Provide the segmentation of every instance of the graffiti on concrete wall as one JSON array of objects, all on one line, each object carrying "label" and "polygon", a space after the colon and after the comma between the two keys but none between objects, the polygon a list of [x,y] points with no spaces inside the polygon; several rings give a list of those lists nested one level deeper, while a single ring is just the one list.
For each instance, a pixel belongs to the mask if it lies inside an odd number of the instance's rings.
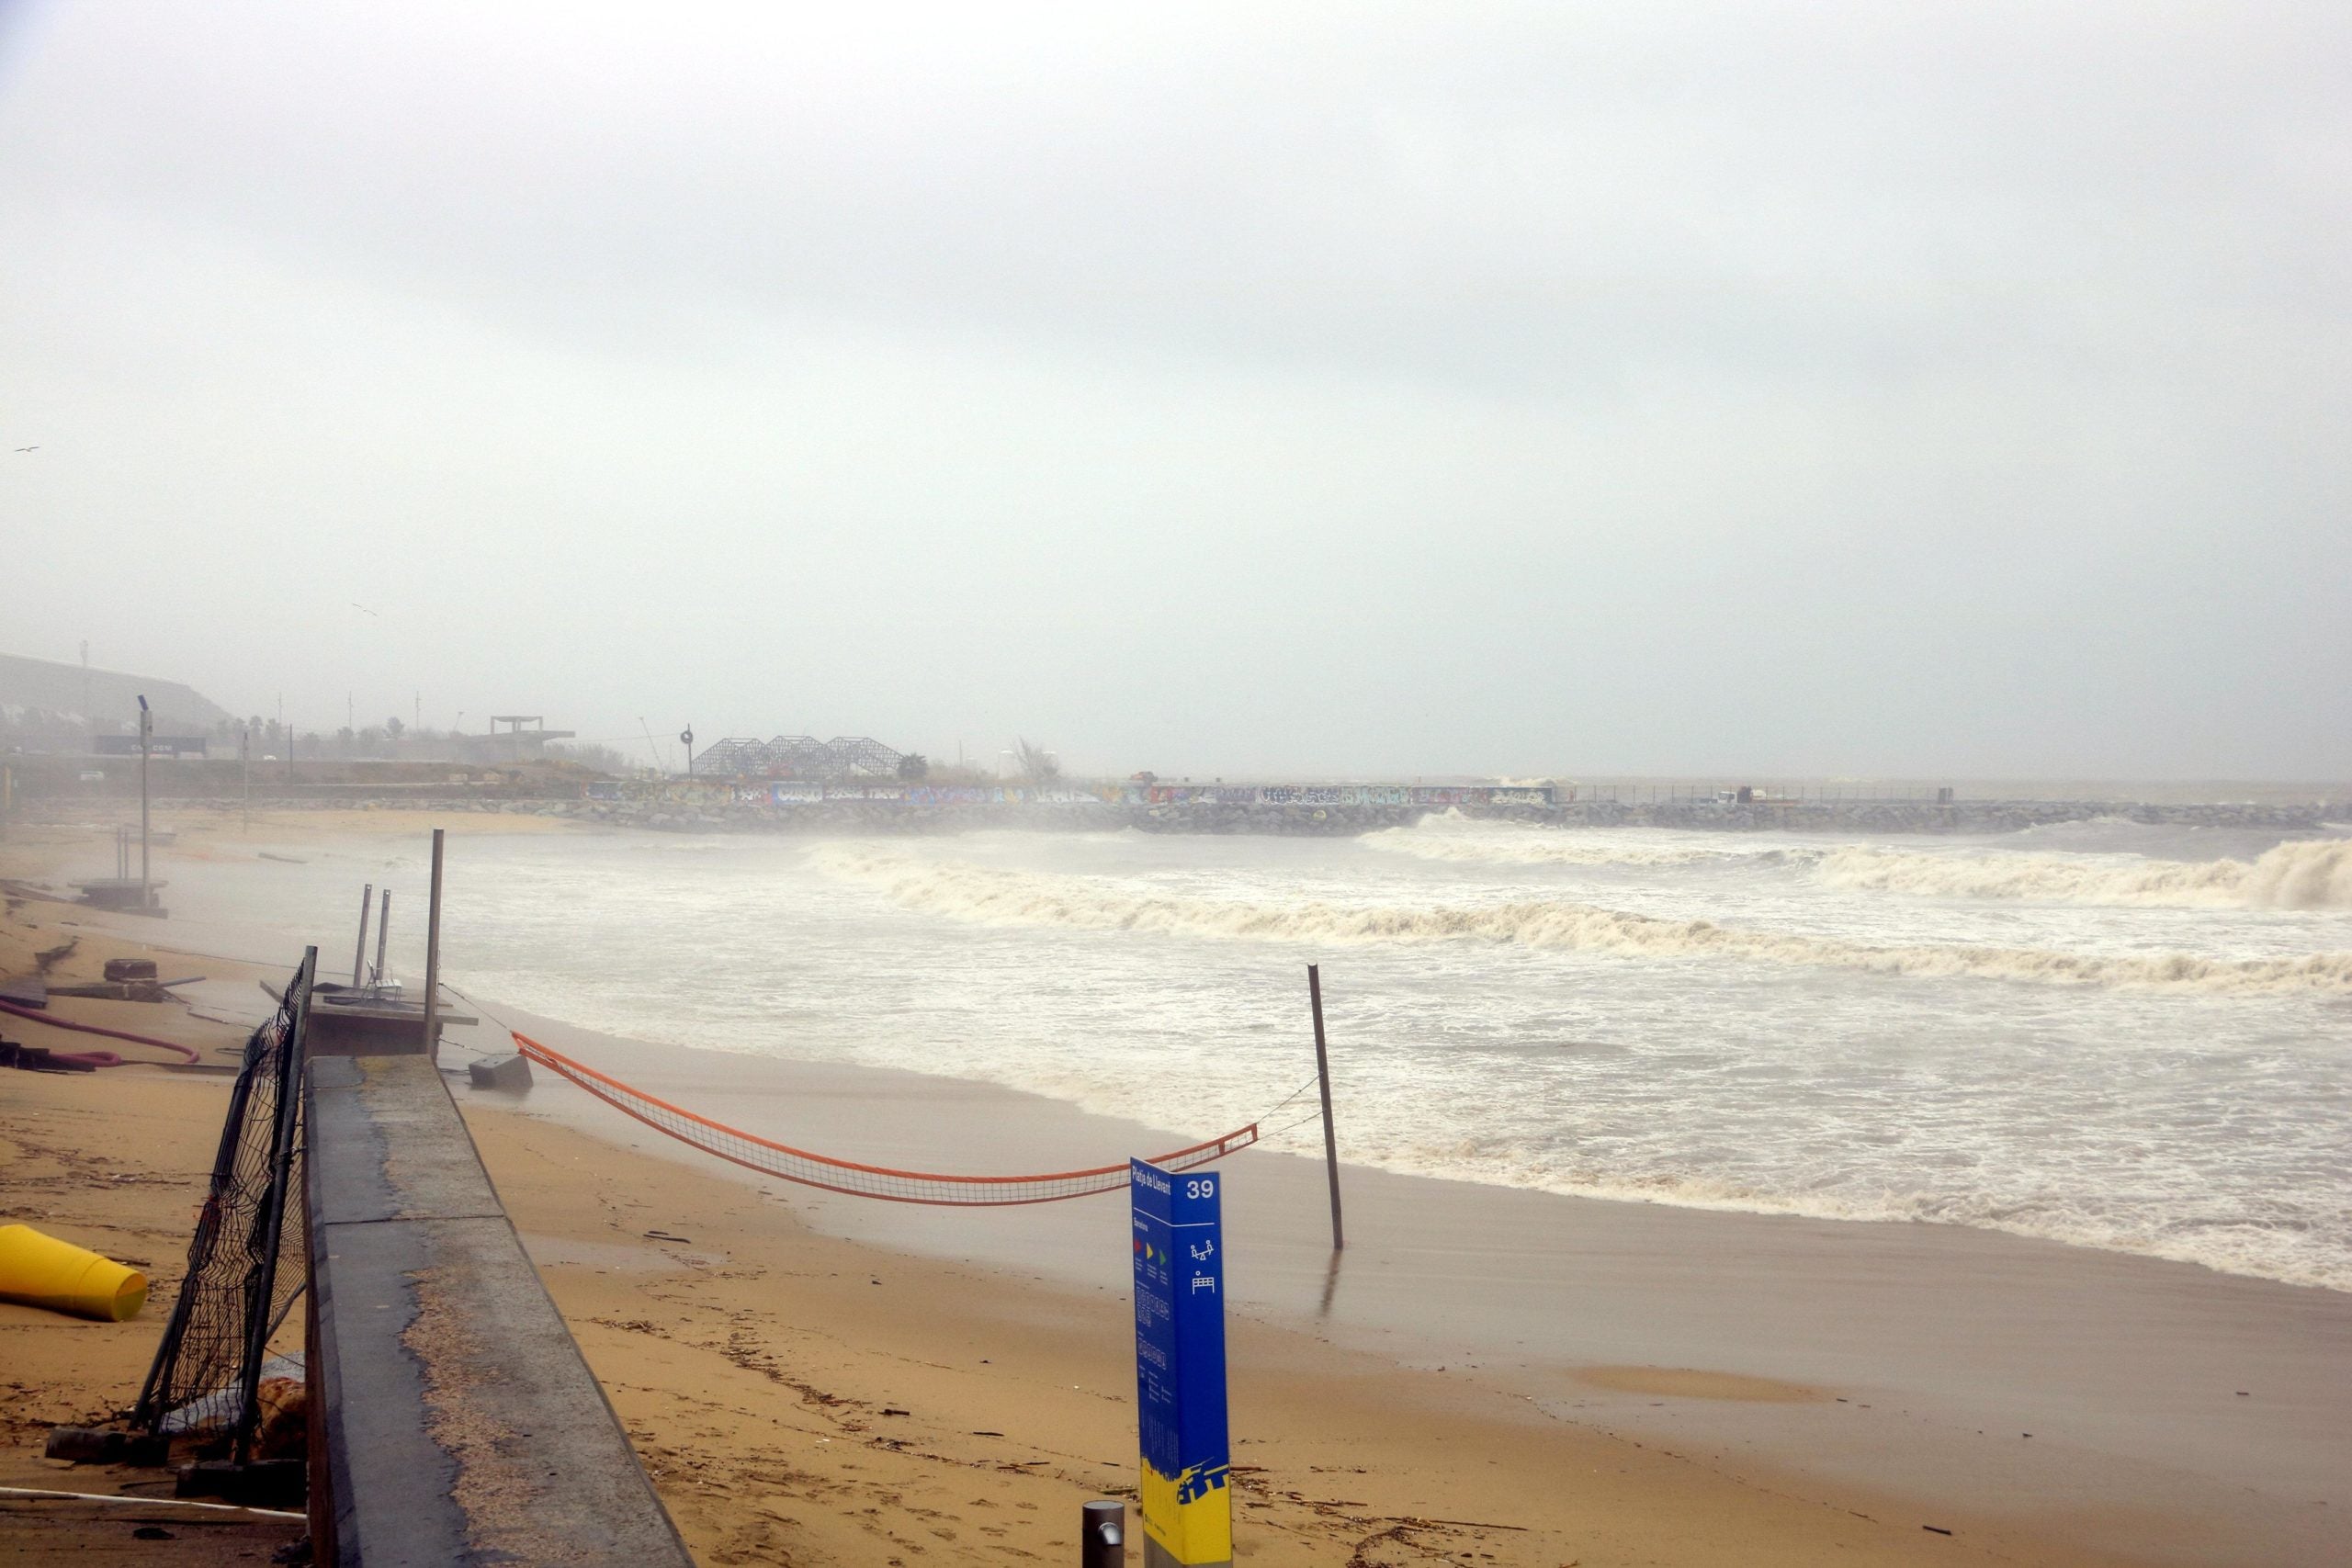
[{"label": "graffiti on concrete wall", "polygon": [[1298,784],[1188,784],[1114,783],[1088,786],[843,784],[811,782],[742,783],[729,780],[673,779],[644,782],[601,781],[582,786],[585,798],[602,801],[631,800],[708,807],[733,806],[778,809],[850,802],[918,808],[988,806],[1228,807],[1270,808],[1512,807],[1548,807],[1576,796],[1575,789],[1547,785]]}]

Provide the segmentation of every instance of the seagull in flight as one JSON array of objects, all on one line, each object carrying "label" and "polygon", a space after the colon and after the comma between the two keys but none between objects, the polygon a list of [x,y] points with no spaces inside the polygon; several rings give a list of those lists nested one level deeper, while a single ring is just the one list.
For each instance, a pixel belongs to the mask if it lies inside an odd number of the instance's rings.
[{"label": "seagull in flight", "polygon": [[38,445],[17,447],[16,451],[19,453],[26,453],[35,451],[40,449]]},{"label": "seagull in flight", "polygon": [[355,602],[350,602],[350,607],[359,609],[372,616],[381,617],[379,613]]}]

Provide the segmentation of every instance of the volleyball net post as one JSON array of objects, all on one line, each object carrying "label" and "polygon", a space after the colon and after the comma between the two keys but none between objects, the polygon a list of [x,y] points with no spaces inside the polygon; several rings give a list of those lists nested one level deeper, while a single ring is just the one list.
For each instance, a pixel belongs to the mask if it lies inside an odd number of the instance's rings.
[{"label": "volleyball net post", "polygon": [[1324,1014],[1318,964],[1308,964],[1307,969],[1329,1202],[1333,1253],[1344,1250],[1344,1235]]}]

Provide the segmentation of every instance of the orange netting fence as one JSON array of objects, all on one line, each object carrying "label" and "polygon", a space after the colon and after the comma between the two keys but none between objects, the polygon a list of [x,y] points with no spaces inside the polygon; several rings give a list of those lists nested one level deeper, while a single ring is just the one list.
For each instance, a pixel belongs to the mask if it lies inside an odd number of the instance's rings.
[{"label": "orange netting fence", "polygon": [[[510,1031],[520,1053],[531,1062],[552,1070],[611,1106],[659,1131],[716,1156],[778,1179],[837,1192],[896,1201],[943,1205],[997,1206],[1040,1203],[1127,1189],[1128,1164],[1043,1175],[978,1176],[910,1171],[855,1163],[802,1150],[724,1125],[670,1103],[585,1066],[517,1032]],[[1171,1170],[1193,1169],[1259,1141],[1259,1126],[1255,1122],[1216,1139],[1151,1157],[1154,1164]]]}]

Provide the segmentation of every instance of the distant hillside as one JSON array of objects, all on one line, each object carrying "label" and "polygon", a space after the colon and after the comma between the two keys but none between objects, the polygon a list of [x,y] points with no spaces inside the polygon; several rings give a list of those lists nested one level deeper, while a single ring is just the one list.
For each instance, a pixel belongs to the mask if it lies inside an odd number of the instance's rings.
[{"label": "distant hillside", "polygon": [[67,727],[93,733],[130,733],[136,730],[139,694],[145,694],[153,711],[156,732],[171,734],[207,734],[233,716],[187,685],[174,681],[92,669],[86,671],[79,665],[0,654],[0,728],[28,730]]}]

